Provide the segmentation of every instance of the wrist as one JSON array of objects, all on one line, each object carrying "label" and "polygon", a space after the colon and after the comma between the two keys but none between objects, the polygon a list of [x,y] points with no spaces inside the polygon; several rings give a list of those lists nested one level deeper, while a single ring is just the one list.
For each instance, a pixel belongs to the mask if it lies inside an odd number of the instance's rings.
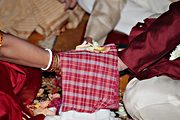
[{"label": "wrist", "polygon": [[46,49],[44,50],[48,51],[49,55],[49,60],[47,66],[45,68],[41,68],[43,71],[44,69],[44,71],[49,69],[52,63],[52,51],[50,49]]},{"label": "wrist", "polygon": [[118,58],[118,70],[121,71],[122,71],[128,68],[120,58]]},{"label": "wrist", "polygon": [[0,48],[2,46],[3,38],[3,32],[0,31]]}]

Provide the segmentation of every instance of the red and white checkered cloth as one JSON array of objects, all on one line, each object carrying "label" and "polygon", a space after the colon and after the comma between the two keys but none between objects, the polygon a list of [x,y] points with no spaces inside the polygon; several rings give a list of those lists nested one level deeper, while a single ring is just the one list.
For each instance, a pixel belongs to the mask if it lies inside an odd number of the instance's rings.
[{"label": "red and white checkered cloth", "polygon": [[117,50],[115,46],[116,45],[111,44],[107,46],[111,48],[108,52],[104,53],[98,53],[87,51],[76,51],[76,50],[65,52],[61,52],[59,53],[60,57],[60,61],[62,72],[62,92],[63,90],[62,97],[62,112],[73,110],[80,112],[86,112],[91,113],[96,111],[100,109],[117,109],[118,107],[119,100],[118,99],[118,81],[119,77],[118,68],[118,63]]}]

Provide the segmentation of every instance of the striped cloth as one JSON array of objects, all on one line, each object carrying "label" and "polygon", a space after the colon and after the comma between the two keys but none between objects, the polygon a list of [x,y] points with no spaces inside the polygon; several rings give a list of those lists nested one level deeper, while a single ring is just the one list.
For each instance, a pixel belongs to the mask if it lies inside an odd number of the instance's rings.
[{"label": "striped cloth", "polygon": [[64,10],[65,4],[60,3],[58,0],[0,0],[0,30],[6,33],[9,33],[19,37],[23,39],[27,39],[31,34],[34,30],[35,31],[45,37],[48,37],[56,35],[60,28],[66,23],[67,23],[67,28],[69,29],[76,28],[82,19],[85,12],[84,12],[78,4],[73,10]]},{"label": "striped cloth", "polygon": [[91,113],[96,111],[100,109],[117,109],[119,100],[118,99],[118,80],[119,76],[118,71],[118,67],[117,69],[118,63],[117,50],[115,46],[116,45],[111,44],[107,46],[111,48],[108,52],[104,53],[99,53],[87,51],[76,51],[74,50],[66,52],[61,52],[59,53],[60,57],[60,61],[62,72],[62,92],[63,90],[62,97],[62,112],[73,110],[80,112],[86,112]]}]

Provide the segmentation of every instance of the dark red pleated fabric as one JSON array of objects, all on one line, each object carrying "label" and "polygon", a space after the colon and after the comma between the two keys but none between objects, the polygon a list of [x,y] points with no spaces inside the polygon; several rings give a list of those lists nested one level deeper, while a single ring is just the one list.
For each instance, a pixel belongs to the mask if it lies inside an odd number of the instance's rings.
[{"label": "dark red pleated fabric", "polygon": [[[0,120],[21,120],[23,115],[21,114],[24,113],[28,114],[31,116],[28,112],[26,108],[26,105],[31,103],[32,101],[35,97],[41,85],[41,71],[37,69],[33,68],[26,67],[9,63],[1,61],[0,62]],[[32,118],[35,119],[35,117]]]},{"label": "dark red pleated fabric", "polygon": [[176,2],[170,5],[170,10],[161,15],[159,18],[155,19],[146,19],[144,22],[146,23],[138,23],[132,30],[129,39],[130,42],[128,47],[123,51],[119,54],[120,57],[123,61],[135,75],[136,77],[140,79],[144,79],[149,78],[154,76],[165,75],[169,76],[175,79],[180,79],[180,59],[177,59],[173,61],[169,61],[170,54],[180,42],[180,2]]}]

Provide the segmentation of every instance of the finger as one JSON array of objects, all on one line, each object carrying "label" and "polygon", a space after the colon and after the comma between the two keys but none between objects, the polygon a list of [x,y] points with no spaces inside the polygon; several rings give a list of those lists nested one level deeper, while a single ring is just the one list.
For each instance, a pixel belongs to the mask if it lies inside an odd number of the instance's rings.
[{"label": "finger", "polygon": [[66,0],[65,6],[65,10],[66,10],[70,7],[71,1],[72,0]]},{"label": "finger", "polygon": [[92,43],[91,44],[93,43],[93,39],[90,37],[85,37],[84,40],[85,41],[88,43]]},{"label": "finger", "polygon": [[60,29],[60,33],[62,33],[66,31],[66,26],[64,26]]},{"label": "finger", "polygon": [[62,3],[64,3],[66,1],[64,0],[58,0]]},{"label": "finger", "polygon": [[77,0],[71,0],[70,6],[68,7],[73,8],[76,6],[77,2]]}]

